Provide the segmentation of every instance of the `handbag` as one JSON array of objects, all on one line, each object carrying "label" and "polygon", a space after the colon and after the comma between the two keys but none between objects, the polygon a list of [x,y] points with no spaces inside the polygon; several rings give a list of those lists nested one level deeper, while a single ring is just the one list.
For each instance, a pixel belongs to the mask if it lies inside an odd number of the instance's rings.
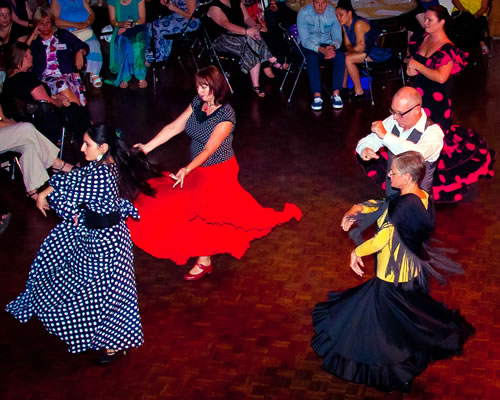
[{"label": "handbag", "polygon": [[88,40],[92,37],[93,33],[92,29],[88,28],[84,28],[84,29],[75,30],[70,32],[73,34],[79,39],[84,42]]}]

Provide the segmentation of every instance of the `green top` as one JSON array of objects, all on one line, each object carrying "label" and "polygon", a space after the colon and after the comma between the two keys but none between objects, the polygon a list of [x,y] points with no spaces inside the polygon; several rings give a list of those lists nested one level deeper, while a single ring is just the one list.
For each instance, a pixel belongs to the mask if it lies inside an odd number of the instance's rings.
[{"label": "green top", "polygon": [[137,21],[139,18],[139,14],[138,5],[141,0],[131,0],[130,4],[125,6],[120,3],[120,0],[108,0],[107,4],[115,7],[116,21],[123,22],[129,20]]}]

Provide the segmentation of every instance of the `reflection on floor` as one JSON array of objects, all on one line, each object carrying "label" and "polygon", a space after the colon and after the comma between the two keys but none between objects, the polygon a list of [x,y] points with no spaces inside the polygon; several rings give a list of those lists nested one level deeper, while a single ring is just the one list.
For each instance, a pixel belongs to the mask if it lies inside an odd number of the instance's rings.
[{"label": "reflection on floor", "polygon": [[[356,141],[368,132],[371,121],[386,117],[392,89],[379,90],[374,109],[366,103],[345,105],[341,112],[334,111],[327,100],[321,113],[312,113],[305,74],[290,105],[279,93],[279,81],[262,81],[267,96],[261,100],[250,91],[249,77],[236,75],[233,81],[236,93],[232,101],[238,120],[234,147],[241,167],[240,182],[264,205],[278,208],[286,201],[297,203],[304,213],[303,221],[286,224],[255,243],[240,261],[223,254],[214,258],[215,272],[199,281],[186,283],[181,277],[191,266],[179,267],[169,261],[156,259],[135,248],[135,262],[145,344],[110,368],[93,367],[91,354],[71,355],[57,338],[48,334],[35,318],[23,327],[6,313],[0,314],[0,392],[3,399],[364,399],[403,398],[400,393],[385,394],[364,386],[344,382],[324,372],[309,344],[312,335],[311,311],[315,303],[326,299],[328,290],[342,290],[362,282],[348,269],[348,257],[353,245],[339,227],[341,216],[354,202],[381,195],[381,191],[369,182],[355,162],[353,153]],[[459,252],[454,256],[465,267],[465,276],[451,278],[449,286],[432,285],[432,296],[460,310],[477,329],[477,334],[466,346],[464,356],[432,364],[415,382],[408,399],[499,399],[500,341],[500,275],[496,254],[499,247],[500,217],[497,204],[500,199],[500,182],[497,178],[478,184],[461,204],[438,207],[436,237]],[[122,128],[130,144],[147,140],[186,107],[194,94],[192,76],[173,60],[159,75],[156,97],[151,86],[141,92],[134,83],[129,90],[107,87],[89,93],[93,121],[107,121]],[[2,307],[22,290],[32,261],[43,238],[58,221],[54,214],[45,219],[24,196],[20,178],[13,182],[0,175],[1,192],[14,216],[6,233],[0,237],[0,303]],[[500,149],[500,137],[495,134],[499,125],[500,61],[495,56],[486,68],[471,69],[457,80],[456,121],[481,132],[493,148]],[[181,135],[151,155],[168,169],[175,169],[186,164],[188,139]],[[500,43],[494,43],[493,55],[499,54]]]}]

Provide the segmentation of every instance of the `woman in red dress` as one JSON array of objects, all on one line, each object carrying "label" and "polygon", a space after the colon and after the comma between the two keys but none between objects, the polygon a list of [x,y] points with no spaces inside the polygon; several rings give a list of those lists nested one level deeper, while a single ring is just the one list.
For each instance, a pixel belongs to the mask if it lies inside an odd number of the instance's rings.
[{"label": "woman in red dress", "polygon": [[199,71],[196,75],[197,96],[178,118],[163,128],[152,140],[145,144],[139,143],[134,146],[146,154],[185,130],[191,140],[190,150],[191,160],[186,166],[179,169],[176,174],[169,174],[150,182],[157,192],[155,199],[140,195],[135,204],[141,216],[141,221],[129,223],[133,243],[155,257],[168,258],[180,265],[185,264],[190,257],[197,256],[196,265],[183,278],[187,280],[196,280],[213,270],[211,255],[229,253],[239,260],[250,246],[250,241],[265,236],[276,226],[292,219],[300,220],[303,213],[293,204],[285,204],[284,210],[280,212],[261,206],[238,182],[238,166],[232,146],[233,134],[236,120],[234,110],[226,101],[228,88],[222,73],[213,65]]}]

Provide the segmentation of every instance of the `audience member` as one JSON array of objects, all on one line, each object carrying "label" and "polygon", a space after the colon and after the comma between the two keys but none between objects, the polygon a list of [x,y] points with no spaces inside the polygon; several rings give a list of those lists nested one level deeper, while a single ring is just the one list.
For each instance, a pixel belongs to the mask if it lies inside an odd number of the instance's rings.
[{"label": "audience member", "polygon": [[102,86],[102,80],[100,76],[100,72],[102,67],[103,61],[100,44],[91,27],[95,20],[95,14],[89,4],[88,0],[51,0],[50,9],[55,18],[55,25],[59,28],[64,28],[71,32],[84,42],[89,46],[89,52],[86,57],[86,72],[90,74],[90,82],[94,87],[99,88]]},{"label": "audience member", "polygon": [[2,95],[2,103],[5,115],[18,121],[32,122],[38,130],[50,139],[54,143],[60,142],[63,125],[68,129],[67,135],[71,132],[80,142],[85,131],[89,128],[91,124],[87,107],[83,107],[71,102],[62,92],[50,97],[45,87],[31,70],[33,64],[30,48],[24,43],[19,42],[13,44],[9,50],[6,61],[7,71],[7,78],[4,83]]},{"label": "audience member", "polygon": [[368,20],[358,17],[352,7],[350,0],[340,0],[337,5],[336,10],[336,15],[339,22],[342,26],[345,51],[345,59],[346,69],[344,78],[343,87],[347,88],[348,75],[352,79],[354,89],[353,98],[362,98],[364,94],[357,65],[363,63],[366,58],[371,62],[381,62],[390,58],[391,54],[391,49],[383,49],[376,46],[376,41],[381,31],[373,26]]},{"label": "audience member", "polygon": [[49,179],[46,169],[51,167],[57,172],[68,172],[72,170],[72,165],[63,161],[57,157],[59,149],[29,123],[17,123],[6,118],[0,106],[0,154],[11,150],[22,154],[19,160],[27,195],[36,201],[38,197],[38,191]]},{"label": "audience member", "polygon": [[307,65],[307,69],[313,100],[311,107],[312,110],[317,111],[321,110],[323,105],[323,101],[321,97],[321,88],[320,65],[323,62],[333,63],[332,84],[332,93],[331,97],[333,108],[340,109],[344,106],[340,93],[343,81],[345,69],[345,53],[341,50],[342,38],[342,30],[335,14],[335,10],[332,6],[328,5],[327,0],[313,0],[312,4],[307,5],[298,12],[297,25],[302,50],[305,56]]},{"label": "audience member", "polygon": [[[261,0],[245,0],[243,1],[248,13],[260,28],[261,35],[272,54],[276,56],[277,60],[273,65],[276,69],[288,69],[289,64],[286,63],[286,59],[288,55],[287,48],[287,43],[283,36],[283,32],[281,30],[275,31],[270,31],[264,18],[264,12]],[[270,62],[266,61],[262,63],[262,69],[266,76],[271,79],[276,78],[269,63]]]},{"label": "audience member", "polygon": [[108,0],[108,9],[110,22],[114,29],[111,39],[110,54],[110,69],[113,74],[116,74],[116,79],[111,83],[123,89],[127,88],[132,77],[135,76],[138,81],[139,88],[147,88],[146,73],[145,51],[148,41],[147,28],[145,24],[146,18],[145,0]]},{"label": "audience member", "polygon": [[10,45],[18,40],[25,41],[30,32],[28,29],[13,21],[12,16],[12,9],[10,3],[6,0],[0,0],[0,62],[2,62]]},{"label": "audience member", "polygon": [[52,95],[63,94],[71,102],[81,106],[85,106],[84,86],[78,72],[84,67],[84,57],[89,51],[88,45],[83,42],[71,33],[64,29],[57,29],[54,25],[54,17],[47,7],[39,7],[35,12],[33,18],[35,29],[28,41],[31,45],[33,60],[33,70],[37,77],[49,87]]},{"label": "audience member", "polygon": [[179,33],[184,31],[191,32],[200,28],[200,20],[191,18],[199,3],[199,0],[160,0],[160,3],[168,9],[170,13],[167,15],[157,19],[147,25],[149,35],[154,38],[154,59],[151,49],[146,54],[146,60],[149,62],[153,61],[158,62],[162,62],[167,61],[171,52],[173,44],[173,40],[164,38],[165,36]]},{"label": "audience member", "polygon": [[240,66],[242,71],[250,74],[253,90],[259,97],[264,97],[265,93],[260,89],[260,73],[261,63],[267,61],[278,66],[277,62],[277,58],[273,56],[260,34],[260,26],[250,17],[242,0],[214,0],[211,7],[209,8],[208,15],[213,22],[209,28],[216,50],[227,51],[240,57]]},{"label": "audience member", "polygon": [[[468,44],[479,45],[482,54],[485,55],[489,54],[489,49],[486,43],[488,27],[487,12],[490,4],[490,0],[453,0],[454,7],[452,13],[452,29],[457,37],[460,38],[460,45],[463,46]],[[454,40],[458,39],[454,37]]]}]

